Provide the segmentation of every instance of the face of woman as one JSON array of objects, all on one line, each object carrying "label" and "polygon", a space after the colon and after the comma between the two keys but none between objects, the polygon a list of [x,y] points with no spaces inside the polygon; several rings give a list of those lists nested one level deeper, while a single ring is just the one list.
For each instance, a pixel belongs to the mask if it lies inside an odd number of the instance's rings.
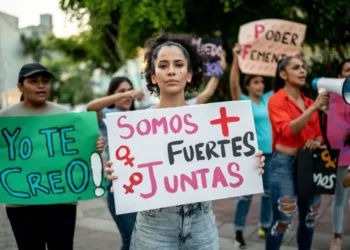
[{"label": "face of woman", "polygon": [[37,106],[43,105],[48,99],[50,95],[51,89],[50,79],[48,76],[41,74],[38,74],[25,78],[22,84],[20,82],[18,85],[19,90],[22,92],[25,97],[25,101],[34,105]]},{"label": "face of woman", "polygon": [[[133,100],[131,96],[129,97],[127,97],[119,99],[116,103],[115,101],[115,106],[117,109],[124,110],[130,110],[131,106],[132,106]],[[122,93],[133,90],[132,89],[132,87],[129,82],[125,81],[121,83],[120,83],[119,87],[116,89],[115,93]]]},{"label": "face of woman", "polygon": [[291,84],[301,87],[305,85],[306,77],[307,74],[305,69],[304,64],[300,59],[296,58],[292,58],[286,66],[285,70],[281,71],[280,75],[282,79]]},{"label": "face of woman", "polygon": [[337,76],[340,78],[345,78],[349,76],[350,74],[350,62],[347,62],[343,65],[342,70],[340,75]]},{"label": "face of woman", "polygon": [[263,77],[259,76],[252,77],[249,83],[246,88],[249,93],[255,96],[257,96],[259,97],[263,95],[264,91],[264,82]]},{"label": "face of woman", "polygon": [[159,50],[158,55],[154,63],[155,73],[151,77],[153,84],[157,84],[160,90],[160,95],[165,94],[172,95],[176,95],[183,92],[187,83],[190,83],[192,79],[192,73],[188,69],[188,62],[181,48],[174,46],[164,46]]}]

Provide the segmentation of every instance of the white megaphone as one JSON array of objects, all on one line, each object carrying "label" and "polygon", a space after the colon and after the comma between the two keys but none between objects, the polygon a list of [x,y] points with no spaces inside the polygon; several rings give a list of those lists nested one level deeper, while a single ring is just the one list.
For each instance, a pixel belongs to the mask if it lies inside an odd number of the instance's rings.
[{"label": "white megaphone", "polygon": [[317,78],[313,79],[312,84],[313,89],[318,89],[318,93],[334,93],[339,95],[343,97],[344,101],[349,105],[350,105],[350,76],[349,76],[345,78],[324,78],[326,77]]}]

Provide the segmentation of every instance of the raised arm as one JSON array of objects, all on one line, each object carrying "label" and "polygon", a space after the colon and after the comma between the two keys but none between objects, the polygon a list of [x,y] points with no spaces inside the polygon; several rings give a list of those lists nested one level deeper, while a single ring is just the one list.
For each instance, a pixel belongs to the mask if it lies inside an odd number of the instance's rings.
[{"label": "raised arm", "polygon": [[197,97],[196,104],[203,104],[208,102],[210,98],[214,95],[215,92],[219,82],[219,78],[217,77],[211,77],[206,87]]},{"label": "raised arm", "polygon": [[236,44],[234,48],[233,49],[233,56],[234,56],[232,65],[230,73],[230,92],[232,100],[240,100],[241,98],[240,76],[240,74],[238,60],[240,48],[239,44]]},{"label": "raised arm", "polygon": [[134,90],[133,90],[121,93],[116,93],[112,95],[96,99],[87,104],[87,110],[90,111],[94,111],[96,112],[98,116],[98,120],[99,124],[101,123],[102,119],[102,110],[107,107],[114,104],[115,103],[119,100],[125,98],[141,99],[143,95],[142,91]]}]

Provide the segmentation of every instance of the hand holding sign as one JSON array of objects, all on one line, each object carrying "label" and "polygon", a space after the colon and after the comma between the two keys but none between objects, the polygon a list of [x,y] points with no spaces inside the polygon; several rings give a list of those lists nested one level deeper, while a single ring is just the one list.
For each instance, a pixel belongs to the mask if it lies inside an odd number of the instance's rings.
[{"label": "hand holding sign", "polygon": [[[113,180],[116,206],[116,213],[120,214],[204,201],[219,199],[262,192],[262,179],[258,172],[263,173],[263,169],[257,171],[256,167],[262,168],[264,164],[264,158],[261,152],[257,152],[257,144],[251,108],[249,101],[239,101],[167,109],[145,110],[129,112],[107,114],[107,121],[110,155],[114,155],[104,171],[115,176],[108,176],[108,180]],[[115,171],[111,170],[112,162]],[[133,163],[124,164],[128,161]]]},{"label": "hand holding sign", "polygon": [[73,113],[48,116],[30,117],[0,117],[0,203],[13,204],[26,204],[30,205],[43,204],[52,204],[72,202],[79,200],[96,198],[105,194],[101,154],[95,151],[103,151],[103,138],[99,136],[95,113],[78,113]]}]

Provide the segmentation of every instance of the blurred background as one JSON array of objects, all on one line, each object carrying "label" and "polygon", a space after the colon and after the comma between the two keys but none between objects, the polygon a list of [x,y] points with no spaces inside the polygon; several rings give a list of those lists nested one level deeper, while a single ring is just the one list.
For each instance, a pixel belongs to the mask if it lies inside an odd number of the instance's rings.
[{"label": "blurred background", "polygon": [[[22,65],[32,61],[39,62],[49,68],[55,75],[51,100],[64,104],[77,112],[84,111],[87,103],[97,97],[105,95],[111,77],[121,75],[129,77],[137,89],[145,89],[145,80],[141,75],[144,50],[143,45],[148,38],[163,31],[194,33],[199,36],[208,36],[221,39],[226,53],[227,67],[217,90],[210,102],[230,100],[228,80],[232,59],[232,48],[237,41],[240,25],[260,19],[275,18],[298,22],[307,25],[306,37],[303,44],[303,50],[308,70],[308,83],[313,77],[324,76],[335,77],[335,66],[341,59],[350,58],[350,12],[349,1],[343,0],[332,1],[318,0],[193,0],[35,0],[28,1],[20,0],[0,1],[0,91],[1,95],[0,108],[18,102],[20,94],[17,89],[17,79],[19,70]],[[142,103],[138,103],[138,107],[146,107],[157,102],[157,97],[146,96]],[[306,88],[308,95],[313,95],[313,91],[308,84]],[[267,88],[271,88],[272,78],[266,80]]]}]

